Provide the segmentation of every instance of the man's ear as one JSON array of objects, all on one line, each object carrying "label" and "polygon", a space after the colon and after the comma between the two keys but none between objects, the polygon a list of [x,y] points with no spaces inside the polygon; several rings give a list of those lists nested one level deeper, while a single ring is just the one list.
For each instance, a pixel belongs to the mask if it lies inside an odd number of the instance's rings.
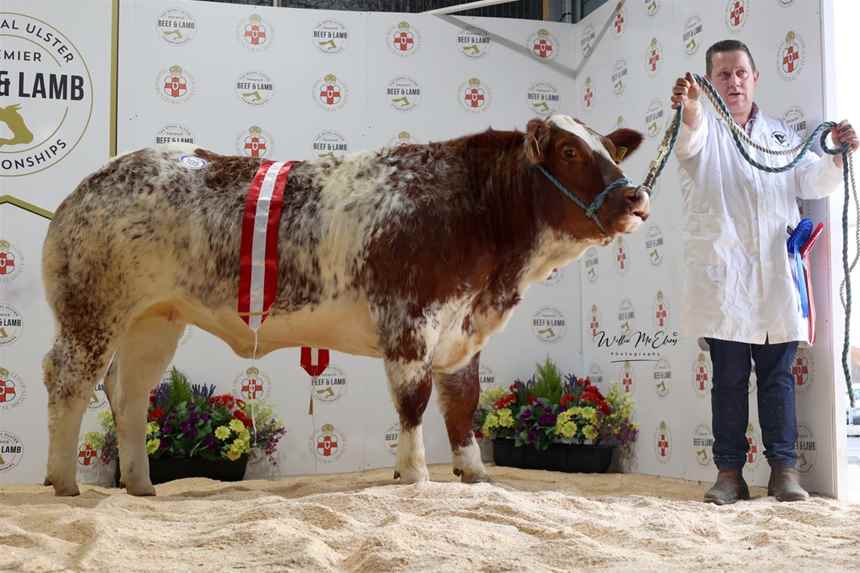
[{"label": "man's ear", "polygon": [[542,163],[545,156],[545,151],[550,139],[550,126],[543,120],[535,118],[529,121],[527,125],[527,132],[525,138],[525,149],[528,162],[533,165]]},{"label": "man's ear", "polygon": [[615,161],[619,163],[631,155],[641,144],[643,140],[643,136],[640,132],[626,128],[622,128],[615,131],[606,136],[612,142],[616,149]]}]

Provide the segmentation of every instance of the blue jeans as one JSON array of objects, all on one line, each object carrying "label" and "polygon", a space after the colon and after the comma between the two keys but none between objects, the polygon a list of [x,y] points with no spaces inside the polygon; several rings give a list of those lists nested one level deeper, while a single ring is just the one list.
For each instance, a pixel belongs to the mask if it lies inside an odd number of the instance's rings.
[{"label": "blue jeans", "polygon": [[712,428],[715,440],[713,450],[715,464],[720,469],[743,469],[749,445],[746,439],[749,409],[748,387],[751,370],[751,358],[755,362],[759,419],[766,458],[771,465],[786,465],[794,467],[796,460],[797,425],[795,403],[795,382],[791,371],[798,342],[756,345],[707,338],[713,367],[712,412]]}]

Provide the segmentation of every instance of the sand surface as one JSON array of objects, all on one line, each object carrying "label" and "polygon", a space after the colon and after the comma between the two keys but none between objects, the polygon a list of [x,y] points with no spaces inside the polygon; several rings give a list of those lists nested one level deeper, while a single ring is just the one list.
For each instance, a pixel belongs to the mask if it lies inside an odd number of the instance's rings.
[{"label": "sand surface", "polygon": [[390,469],[344,474],[250,481],[228,484],[202,479],[181,480],[157,486],[158,497],[136,498],[117,490],[84,485],[78,498],[55,498],[50,487],[10,486],[0,488],[0,571],[360,571],[605,571],[860,571],[860,503],[815,497],[805,502],[784,505],[754,487],[753,500],[721,508],[700,502],[707,484],[632,474],[581,475],[490,467],[495,484],[463,485],[453,479],[448,465],[431,466],[431,483],[404,487],[392,481]]}]

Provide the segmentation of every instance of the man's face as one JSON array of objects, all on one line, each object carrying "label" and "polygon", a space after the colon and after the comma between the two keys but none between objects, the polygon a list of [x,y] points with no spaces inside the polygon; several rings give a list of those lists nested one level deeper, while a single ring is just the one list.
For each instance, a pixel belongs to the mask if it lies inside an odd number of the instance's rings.
[{"label": "man's face", "polygon": [[719,52],[712,55],[712,70],[708,78],[713,84],[733,115],[748,115],[751,111],[756,86],[759,75],[757,71],[753,72],[751,63],[746,53],[741,50],[726,52]]}]

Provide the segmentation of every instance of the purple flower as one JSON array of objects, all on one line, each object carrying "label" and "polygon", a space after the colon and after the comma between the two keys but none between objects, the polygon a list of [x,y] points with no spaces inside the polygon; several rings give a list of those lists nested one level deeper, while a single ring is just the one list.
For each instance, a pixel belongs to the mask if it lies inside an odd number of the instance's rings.
[{"label": "purple flower", "polygon": [[528,421],[532,419],[533,417],[533,413],[531,409],[532,408],[523,408],[520,412],[518,416],[519,420],[522,421]]},{"label": "purple flower", "polygon": [[542,426],[555,426],[557,415],[550,413],[544,413],[539,419],[538,423]]},{"label": "purple flower", "polygon": [[191,432],[194,428],[194,424],[190,421],[186,421],[186,422],[181,423],[180,428],[183,434],[190,434]]}]

